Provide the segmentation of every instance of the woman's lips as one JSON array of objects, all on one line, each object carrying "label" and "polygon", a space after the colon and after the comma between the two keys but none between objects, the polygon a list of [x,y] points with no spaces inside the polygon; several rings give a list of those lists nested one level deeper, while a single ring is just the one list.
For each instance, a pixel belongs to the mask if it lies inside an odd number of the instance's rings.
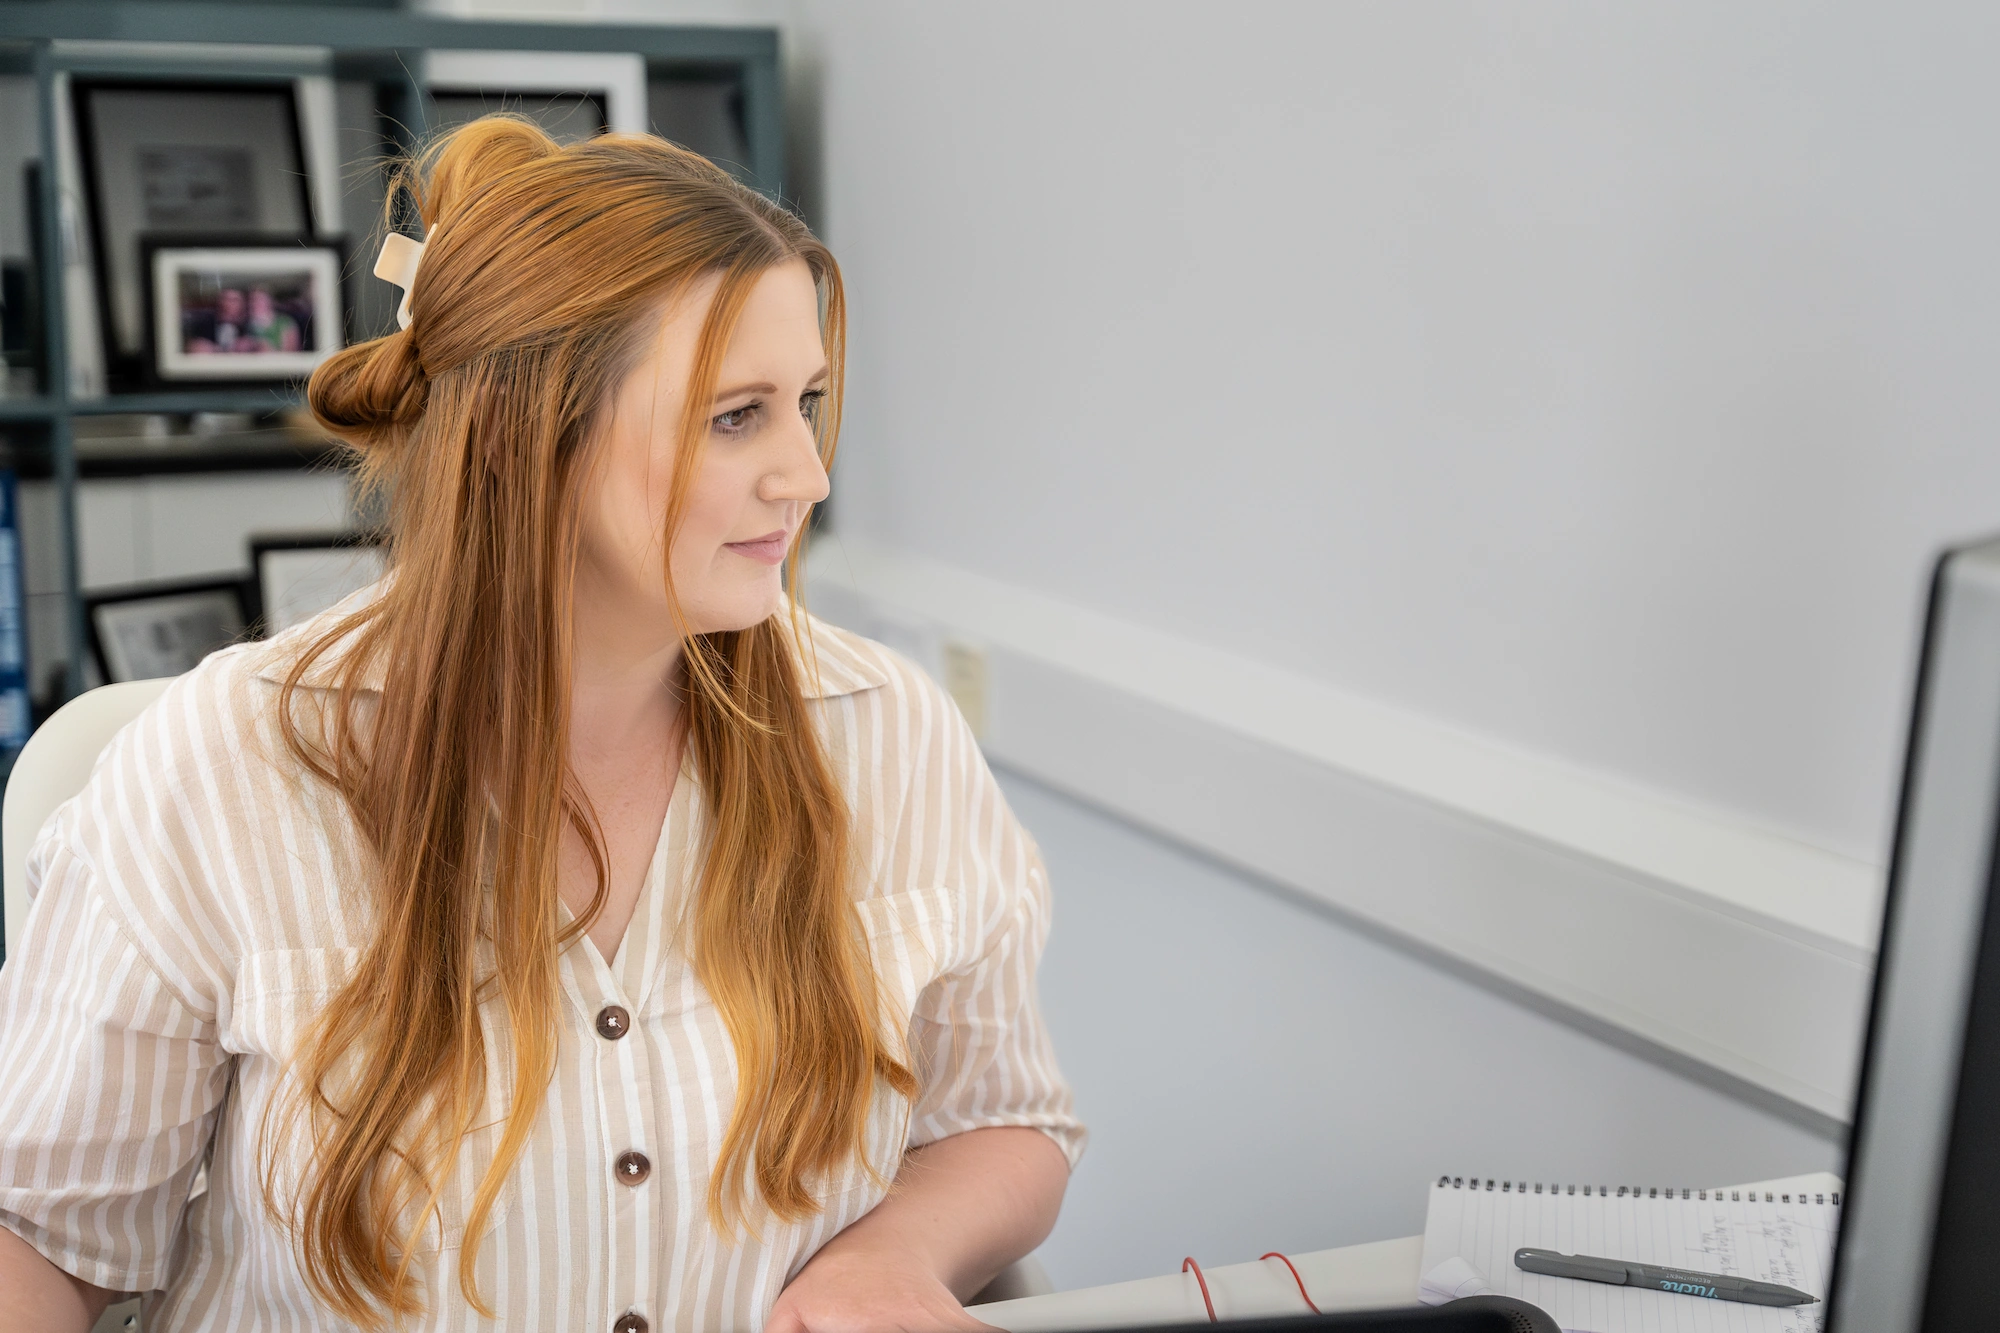
[{"label": "woman's lips", "polygon": [[752,559],[770,565],[779,564],[785,559],[789,545],[789,534],[782,529],[747,541],[727,543],[726,548]]}]

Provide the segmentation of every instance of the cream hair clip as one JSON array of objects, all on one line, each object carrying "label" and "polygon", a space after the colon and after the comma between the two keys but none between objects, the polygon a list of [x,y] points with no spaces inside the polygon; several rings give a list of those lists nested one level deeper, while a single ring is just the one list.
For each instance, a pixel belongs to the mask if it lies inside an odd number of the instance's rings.
[{"label": "cream hair clip", "polygon": [[[425,247],[425,242],[416,241],[401,233],[392,232],[385,237],[373,271],[376,276],[402,289],[403,294],[396,313],[399,329],[407,329],[411,322],[410,297]],[[435,231],[434,225],[427,234],[426,239]]]}]

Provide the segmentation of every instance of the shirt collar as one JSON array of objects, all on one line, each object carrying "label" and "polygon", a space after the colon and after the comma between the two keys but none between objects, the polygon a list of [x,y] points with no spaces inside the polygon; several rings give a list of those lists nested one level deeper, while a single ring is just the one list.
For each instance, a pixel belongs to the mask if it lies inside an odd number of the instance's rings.
[{"label": "shirt collar", "polygon": [[[887,684],[887,673],[861,648],[861,640],[810,615],[801,607],[796,618],[811,646],[795,652],[802,695],[809,700],[846,696]],[[282,685],[300,653],[335,621],[379,599],[387,583],[386,578],[341,600],[329,609],[281,633],[263,645],[262,660],[255,673],[261,679]],[[337,689],[340,669],[353,645],[354,635],[349,634],[320,654],[300,676],[300,686],[316,689]],[[357,685],[364,692],[381,693],[386,677],[386,664],[378,657]],[[792,605],[787,599],[775,614],[782,624],[792,624]]]}]

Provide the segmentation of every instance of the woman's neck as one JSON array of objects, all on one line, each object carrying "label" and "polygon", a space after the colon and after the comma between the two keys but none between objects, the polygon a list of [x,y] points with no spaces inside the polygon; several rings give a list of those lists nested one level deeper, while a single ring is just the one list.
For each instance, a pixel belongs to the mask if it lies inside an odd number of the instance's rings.
[{"label": "woman's neck", "polygon": [[[659,837],[679,771],[681,745],[678,682],[683,653],[678,638],[640,632],[644,614],[622,614],[579,598],[571,666],[568,764],[594,814],[606,863],[605,895],[588,934],[604,960],[613,961],[643,887],[648,862]],[[573,913],[586,912],[599,883],[592,858],[574,829],[565,827],[558,857],[558,891]]]},{"label": "woman's neck", "polygon": [[637,746],[651,748],[664,732],[670,733],[679,715],[678,679],[683,655],[681,641],[670,625],[663,634],[655,619],[636,608],[612,606],[580,590],[576,603],[570,670],[569,727],[572,758],[609,755]]}]

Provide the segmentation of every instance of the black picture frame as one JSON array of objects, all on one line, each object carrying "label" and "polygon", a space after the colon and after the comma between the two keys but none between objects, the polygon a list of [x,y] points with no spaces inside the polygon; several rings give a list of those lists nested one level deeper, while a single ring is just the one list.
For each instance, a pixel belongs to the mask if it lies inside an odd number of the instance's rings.
[{"label": "black picture frame", "polygon": [[[143,94],[241,98],[247,114],[269,114],[274,98],[283,115],[277,137],[285,144],[291,160],[277,170],[297,190],[298,230],[311,235],[317,228],[295,81],[287,80],[195,81],[104,77],[72,80],[71,100],[92,249],[96,304],[108,387],[128,388],[143,381],[145,330],[129,345],[124,339],[118,296],[129,277],[143,288],[147,283],[142,257],[128,245],[144,232],[166,229],[106,217],[107,171],[113,156],[102,141],[102,126],[93,102],[99,94]],[[210,234],[269,234],[269,226],[250,225],[242,229],[205,227]],[[124,267],[127,262],[143,265],[128,274]],[[136,291],[141,312],[145,297]],[[164,147],[200,147],[181,143]]]},{"label": "black picture frame", "polygon": [[[248,638],[251,620],[246,611],[245,582],[239,575],[181,580],[156,581],[91,591],[84,598],[90,652],[102,678],[107,684],[182,673],[214,650]],[[145,631],[147,609],[155,610],[157,631],[168,640],[146,655],[147,663],[168,659],[179,669],[149,675],[134,669],[140,655],[127,651],[126,634]],[[227,632],[189,638],[187,630],[201,628],[199,609],[204,602],[221,616],[214,624]]]},{"label": "black picture frame", "polygon": [[8,306],[6,321],[14,326],[14,338],[0,338],[8,344],[0,356],[10,370],[23,369],[32,373],[34,393],[51,393],[46,372],[45,332],[47,317],[44,302],[60,291],[60,281],[49,281],[43,271],[45,252],[42,216],[42,171],[39,159],[31,159],[22,166],[22,183],[28,251],[24,261],[7,261],[8,294],[1,298]]},{"label": "black picture frame", "polygon": [[362,549],[381,550],[386,558],[387,534],[377,529],[348,529],[342,530],[259,533],[249,538],[250,576],[244,583],[246,608],[251,633],[260,638],[290,627],[272,624],[272,590],[268,585],[274,577],[274,558],[303,553],[332,553]]},{"label": "black picture frame", "polygon": [[184,387],[193,383],[211,387],[251,387],[299,382],[309,376],[313,367],[289,359],[260,374],[255,359],[248,358],[212,373],[190,374],[170,368],[175,358],[160,344],[157,268],[164,256],[199,253],[240,254],[248,266],[283,269],[288,258],[298,256],[301,267],[316,269],[337,307],[331,312],[316,311],[315,331],[330,332],[331,341],[313,352],[320,361],[352,340],[356,317],[344,238],[317,239],[306,235],[148,234],[140,236],[140,271],[144,287],[142,313],[144,332],[141,381],[151,388]]}]

